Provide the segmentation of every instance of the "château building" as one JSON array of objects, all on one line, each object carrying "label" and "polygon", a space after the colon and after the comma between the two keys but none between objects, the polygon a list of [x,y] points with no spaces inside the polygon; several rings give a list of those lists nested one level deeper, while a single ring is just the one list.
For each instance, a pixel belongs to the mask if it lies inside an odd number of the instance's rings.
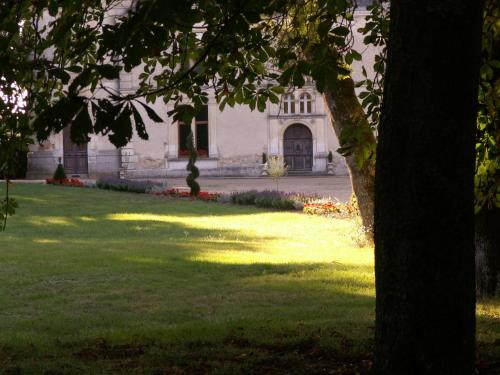
[{"label": "ch\u00e2teau building", "polygon": [[[197,163],[201,176],[260,176],[263,172],[263,154],[268,157],[279,155],[283,157],[289,168],[290,173],[303,174],[327,174],[328,152],[333,154],[333,170],[330,164],[330,173],[341,175],[348,173],[343,159],[336,151],[340,146],[332,128],[332,118],[320,93],[316,91],[314,82],[308,82],[305,86],[283,95],[279,104],[268,103],[265,112],[252,111],[246,106],[227,107],[221,112],[214,97],[210,97],[208,104],[191,124],[174,123],[166,114],[173,107],[158,100],[153,107],[163,120],[160,124],[145,119],[149,140],[145,141],[136,136],[123,148],[116,149],[105,136],[93,135],[87,145],[72,144],[68,130],[53,135],[44,143],[32,145],[28,157],[28,178],[41,178],[51,176],[56,168],[58,161],[62,162],[68,175],[75,175],[93,178],[108,176],[127,178],[160,178],[186,175],[187,153],[184,140],[192,129],[199,157]],[[139,83],[139,72],[121,73],[114,88],[124,94],[134,93]],[[373,51],[360,44],[361,37],[355,35],[355,47],[363,53],[363,63],[368,69],[373,59]],[[366,10],[355,13],[356,29],[364,22]],[[355,79],[361,64],[354,65]]]}]

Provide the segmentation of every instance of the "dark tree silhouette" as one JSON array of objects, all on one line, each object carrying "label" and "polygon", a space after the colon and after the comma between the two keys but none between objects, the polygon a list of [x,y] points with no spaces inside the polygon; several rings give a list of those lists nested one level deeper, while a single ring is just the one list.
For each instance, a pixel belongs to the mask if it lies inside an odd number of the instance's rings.
[{"label": "dark tree silhouette", "polygon": [[480,53],[482,8],[479,1],[464,0],[417,1],[393,0],[391,4],[391,20],[385,88],[377,154],[375,200],[376,316],[375,373],[384,375],[399,374],[470,374],[474,373],[475,319],[474,251],[474,188],[475,134]]}]

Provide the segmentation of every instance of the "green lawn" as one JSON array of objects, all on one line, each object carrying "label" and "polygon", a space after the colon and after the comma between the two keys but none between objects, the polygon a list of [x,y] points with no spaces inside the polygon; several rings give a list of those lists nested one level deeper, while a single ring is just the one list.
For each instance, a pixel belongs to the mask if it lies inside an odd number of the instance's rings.
[{"label": "green lawn", "polygon": [[[353,224],[349,221],[211,203],[170,200],[160,197],[88,189],[19,184],[12,187],[13,194],[20,204],[17,215],[9,221],[7,232],[0,235],[0,373],[94,374],[99,373],[189,374],[194,373],[280,373],[293,369],[294,373],[322,373],[325,367],[346,373],[354,367],[361,371],[369,364],[373,330],[374,306],[373,249],[355,247],[352,238]],[[500,311],[499,300],[479,304],[478,312],[480,349],[486,359],[500,352]]]}]

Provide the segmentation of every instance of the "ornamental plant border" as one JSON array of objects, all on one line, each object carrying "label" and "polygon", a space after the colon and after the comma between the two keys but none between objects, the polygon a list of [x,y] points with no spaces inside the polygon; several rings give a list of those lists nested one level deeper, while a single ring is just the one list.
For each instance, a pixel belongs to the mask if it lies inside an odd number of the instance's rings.
[{"label": "ornamental plant border", "polygon": [[[342,202],[330,198],[326,198],[316,195],[309,195],[302,193],[291,192],[287,193],[274,190],[264,190],[260,191],[254,190],[235,192],[229,195],[217,192],[200,191],[197,197],[193,195],[188,191],[176,188],[164,189],[157,189],[160,187],[149,181],[140,181],[118,180],[120,184],[115,184],[111,181],[103,180],[98,180],[94,186],[99,189],[148,194],[176,199],[185,199],[202,201],[206,202],[229,203],[236,205],[250,205],[262,208],[293,211],[291,210],[300,211],[306,214],[311,215],[339,218],[353,218],[359,215],[356,202],[353,198],[348,202]],[[77,178],[72,178],[58,179],[50,178],[45,180],[47,184],[64,186],[79,187],[90,187]],[[142,189],[137,189],[140,184]]]}]

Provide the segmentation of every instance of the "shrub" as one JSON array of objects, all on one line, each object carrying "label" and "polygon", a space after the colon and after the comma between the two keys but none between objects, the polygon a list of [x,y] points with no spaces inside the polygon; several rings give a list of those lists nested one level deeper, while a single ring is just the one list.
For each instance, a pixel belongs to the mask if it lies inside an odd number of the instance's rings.
[{"label": "shrub", "polygon": [[278,185],[279,179],[285,175],[289,167],[285,165],[283,157],[279,156],[273,156],[268,158],[268,165],[267,172],[270,177],[275,181],[276,185],[276,189],[278,192]]},{"label": "shrub", "polygon": [[97,180],[96,185],[100,189],[120,191],[126,192],[141,193],[148,193],[152,191],[152,190],[157,187],[161,185],[150,181],[140,181],[123,179],[111,178],[104,178]]},{"label": "shrub", "polygon": [[371,234],[371,229],[363,226],[361,219],[358,215],[352,219],[353,221],[353,227],[344,234],[347,239],[352,242],[355,246],[360,247],[369,246],[373,246],[373,240]]},{"label": "shrub", "polygon": [[252,191],[240,192],[236,192],[231,194],[231,202],[235,204],[246,205],[254,205],[255,203],[255,199],[257,193],[259,193],[255,190],[250,190]]},{"label": "shrub", "polygon": [[231,200],[231,194],[221,193],[218,195],[217,202],[225,204],[233,202]]},{"label": "shrub", "polygon": [[297,203],[301,203],[303,204],[324,199],[319,195],[315,194],[309,195],[307,195],[303,193],[289,192],[290,193],[286,193],[286,197],[292,200]]},{"label": "shrub", "polygon": [[194,138],[192,130],[188,136],[186,142],[187,148],[189,151],[189,160],[186,169],[190,172],[186,178],[186,182],[190,189],[190,194],[197,197],[200,191],[200,186],[196,180],[200,175],[199,170],[195,165],[197,158],[197,151],[194,145]]},{"label": "shrub", "polygon": [[332,163],[333,161],[333,155],[332,151],[329,151],[327,158],[328,162],[328,163]]},{"label": "shrub", "polygon": [[65,173],[63,165],[60,163],[58,163],[58,165],[54,173],[53,178],[55,180],[62,180],[67,178],[66,174]]},{"label": "shrub", "polygon": [[231,198],[231,202],[235,204],[246,205],[256,205],[257,207],[268,208],[274,208],[282,210],[295,210],[295,202],[291,199],[289,199],[287,195],[281,192],[268,190],[264,191],[260,191],[252,190],[252,191],[232,193]]}]

